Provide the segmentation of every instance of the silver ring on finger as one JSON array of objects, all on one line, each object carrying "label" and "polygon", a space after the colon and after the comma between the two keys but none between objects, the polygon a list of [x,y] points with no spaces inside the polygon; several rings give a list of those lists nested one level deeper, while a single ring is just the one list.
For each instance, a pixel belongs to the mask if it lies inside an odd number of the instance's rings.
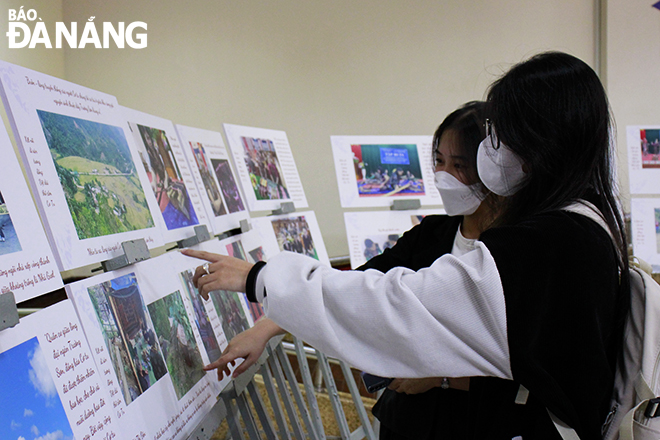
[{"label": "silver ring on finger", "polygon": [[211,274],[209,270],[209,263],[205,263],[202,267],[208,276],[209,275]]}]

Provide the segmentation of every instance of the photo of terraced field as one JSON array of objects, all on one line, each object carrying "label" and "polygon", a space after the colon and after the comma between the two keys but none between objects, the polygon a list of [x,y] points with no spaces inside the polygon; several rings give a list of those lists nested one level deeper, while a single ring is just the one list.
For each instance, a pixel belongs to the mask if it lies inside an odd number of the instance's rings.
[{"label": "photo of terraced field", "polygon": [[76,230],[79,240],[153,227],[154,223],[123,130],[119,127],[38,110],[39,117]]}]

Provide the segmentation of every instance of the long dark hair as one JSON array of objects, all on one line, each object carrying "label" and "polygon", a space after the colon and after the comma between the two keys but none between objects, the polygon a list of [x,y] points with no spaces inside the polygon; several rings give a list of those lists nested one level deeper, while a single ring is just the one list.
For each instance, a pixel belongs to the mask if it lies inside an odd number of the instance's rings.
[{"label": "long dark hair", "polygon": [[448,115],[438,127],[433,136],[432,144],[433,152],[438,149],[442,135],[450,129],[454,134],[455,146],[458,148],[460,155],[464,157],[467,163],[466,177],[472,182],[480,182],[477,172],[476,163],[477,151],[480,143],[485,137],[485,116],[486,102],[480,101],[470,101],[460,107]]},{"label": "long dark hair", "polygon": [[535,56],[514,66],[503,76],[491,85],[487,97],[487,115],[499,140],[524,160],[526,173],[525,179],[517,193],[502,200],[497,224],[510,224],[535,214],[561,209],[578,200],[589,200],[599,208],[613,235],[618,250],[621,269],[628,269],[627,249],[624,224],[613,181],[612,119],[606,93],[596,73],[584,62],[573,56],[558,52],[547,52]]}]

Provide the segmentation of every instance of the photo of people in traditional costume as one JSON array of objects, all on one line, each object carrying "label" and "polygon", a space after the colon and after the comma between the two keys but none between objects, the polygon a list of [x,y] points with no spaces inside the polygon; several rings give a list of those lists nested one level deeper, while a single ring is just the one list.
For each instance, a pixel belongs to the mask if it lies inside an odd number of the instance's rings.
[{"label": "photo of people in traditional costume", "polygon": [[204,186],[204,189],[209,199],[213,212],[214,216],[218,217],[227,213],[226,209],[219,191],[218,185],[210,171],[209,163],[202,144],[198,142],[190,142],[191,149]]},{"label": "photo of people in traditional costume", "polygon": [[279,161],[272,141],[268,139],[262,139],[245,137],[241,137],[245,155],[245,160],[253,189],[257,200],[265,200],[290,199],[289,193],[286,187]]},{"label": "photo of people in traditional costume", "polygon": [[385,196],[420,196],[425,195],[424,183],[422,176],[416,144],[404,144],[402,145],[351,145],[356,180],[359,197]]},{"label": "photo of people in traditional costume", "polygon": [[304,216],[294,218],[277,220],[272,221],[273,227],[280,250],[285,251],[289,251],[309,256],[318,260],[318,255],[313,240],[310,228]]},{"label": "photo of people in traditional costume", "polygon": [[369,237],[364,239],[363,246],[363,254],[367,262],[368,261],[375,256],[379,255],[386,249],[393,247],[396,243],[400,236],[399,234],[388,234],[386,235],[373,235]]},{"label": "photo of people in traditional costume", "polygon": [[640,143],[642,158],[642,168],[660,168],[660,129],[640,129]]},{"label": "photo of people in traditional costume", "polygon": [[228,209],[230,213],[245,211],[244,203],[242,199],[228,160],[222,159],[211,159],[211,163],[219,183],[221,191]]},{"label": "photo of people in traditional costume", "polygon": [[172,150],[165,131],[158,129],[144,126],[137,124],[143,146],[137,145],[140,155],[168,230],[195,225],[199,223],[187,189],[173,155]]}]

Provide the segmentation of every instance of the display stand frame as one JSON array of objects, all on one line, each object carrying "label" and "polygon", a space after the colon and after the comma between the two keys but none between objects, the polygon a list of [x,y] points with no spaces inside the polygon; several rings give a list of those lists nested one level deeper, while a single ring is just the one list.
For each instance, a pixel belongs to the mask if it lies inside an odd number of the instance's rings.
[{"label": "display stand frame", "polygon": [[13,327],[19,323],[19,316],[14,294],[12,291],[0,294],[0,331]]},{"label": "display stand frame", "polygon": [[105,272],[113,271],[148,259],[151,257],[150,252],[144,239],[140,239],[136,240],[132,240],[121,243],[124,254],[106,261],[101,262],[101,269]]},{"label": "display stand frame", "polygon": [[272,211],[270,215],[277,215],[288,214],[296,211],[296,208],[294,202],[283,202],[278,209]]},{"label": "display stand frame", "polygon": [[208,229],[206,224],[195,225],[194,229],[195,235],[185,239],[180,240],[176,242],[177,244],[176,248],[181,249],[187,248],[211,239],[211,235]]},{"label": "display stand frame", "polygon": [[398,199],[393,201],[392,205],[390,206],[390,210],[400,211],[421,209],[421,203],[420,199],[408,199],[404,200],[402,199]]}]

